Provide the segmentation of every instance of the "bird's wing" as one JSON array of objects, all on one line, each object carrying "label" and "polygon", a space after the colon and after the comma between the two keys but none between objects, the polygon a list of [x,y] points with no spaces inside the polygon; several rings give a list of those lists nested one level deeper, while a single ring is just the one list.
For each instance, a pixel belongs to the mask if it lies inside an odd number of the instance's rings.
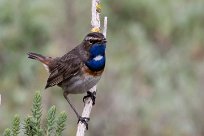
[{"label": "bird's wing", "polygon": [[47,84],[45,88],[47,88],[58,84],[64,80],[65,80],[75,75],[79,72],[80,72],[80,66],[82,65],[82,61],[81,60],[77,55],[70,53],[68,54],[67,54],[55,61],[55,63],[50,70],[50,75],[47,81]]}]

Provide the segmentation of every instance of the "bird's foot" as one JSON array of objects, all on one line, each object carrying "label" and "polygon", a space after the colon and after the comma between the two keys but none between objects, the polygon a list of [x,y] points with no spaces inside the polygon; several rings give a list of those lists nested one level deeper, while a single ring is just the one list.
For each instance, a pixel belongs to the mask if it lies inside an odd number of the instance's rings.
[{"label": "bird's foot", "polygon": [[95,105],[96,94],[95,90],[94,92],[87,91],[87,95],[83,97],[83,101],[85,104],[85,100],[90,97],[91,98],[93,103],[91,104],[94,105]]},{"label": "bird's foot", "polygon": [[85,125],[87,130],[88,130],[88,121],[91,119],[87,117],[83,117],[79,116],[78,119],[78,124],[80,122],[84,124]]}]

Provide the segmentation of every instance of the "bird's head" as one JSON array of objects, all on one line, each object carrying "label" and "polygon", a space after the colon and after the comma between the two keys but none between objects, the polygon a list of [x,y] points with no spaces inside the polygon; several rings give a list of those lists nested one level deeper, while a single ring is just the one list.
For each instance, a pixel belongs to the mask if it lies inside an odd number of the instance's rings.
[{"label": "bird's head", "polygon": [[106,42],[106,39],[102,33],[97,32],[93,32],[88,34],[87,34],[85,38],[84,39],[84,43],[86,47],[86,48],[90,48],[92,45],[97,44],[101,45],[106,44],[107,40]]},{"label": "bird's head", "polygon": [[105,57],[106,41],[107,43],[106,39],[102,33],[94,32],[87,34],[85,38],[84,39],[84,49],[88,52],[89,56],[88,54],[88,59],[85,63],[89,69],[91,69],[93,71],[99,71],[103,69],[104,69],[105,65]]},{"label": "bird's head", "polygon": [[84,37],[83,45],[85,50],[89,52],[91,58],[92,57],[99,55],[105,55],[106,41],[107,43],[106,39],[102,33],[97,32],[93,32],[88,34],[87,34],[85,38]]}]

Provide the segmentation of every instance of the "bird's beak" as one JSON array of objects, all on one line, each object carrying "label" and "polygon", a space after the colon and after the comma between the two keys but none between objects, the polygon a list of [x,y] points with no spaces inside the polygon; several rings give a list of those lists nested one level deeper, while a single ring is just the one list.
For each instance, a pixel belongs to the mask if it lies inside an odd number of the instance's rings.
[{"label": "bird's beak", "polygon": [[107,41],[105,37],[102,41],[102,43],[107,43]]}]

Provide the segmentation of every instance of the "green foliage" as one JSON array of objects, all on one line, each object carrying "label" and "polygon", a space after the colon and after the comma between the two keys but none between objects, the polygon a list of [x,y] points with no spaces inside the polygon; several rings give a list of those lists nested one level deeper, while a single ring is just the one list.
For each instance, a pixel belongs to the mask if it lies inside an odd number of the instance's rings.
[{"label": "green foliage", "polygon": [[56,120],[56,108],[57,107],[53,106],[48,110],[47,120],[47,124],[46,128],[42,128],[41,121],[42,112],[41,105],[42,101],[40,100],[42,99],[41,95],[39,91],[38,90],[35,94],[33,101],[33,105],[31,110],[32,112],[32,116],[27,116],[24,121],[22,130],[20,127],[20,119],[18,115],[15,115],[12,126],[12,129],[6,128],[3,134],[3,136],[18,136],[21,130],[26,136],[43,136],[45,135],[50,136],[54,135],[61,136],[63,131],[65,127],[65,121],[66,123],[67,116],[65,112],[62,112],[60,113],[58,118]]},{"label": "green foliage", "polygon": [[3,134],[3,136],[11,136],[11,131],[8,127],[7,130],[6,128]]},{"label": "green foliage", "polygon": [[28,136],[32,136],[32,130],[31,123],[31,119],[32,117],[31,116],[27,116],[24,121],[24,134]]},{"label": "green foliage", "polygon": [[58,136],[62,136],[62,131],[64,130],[65,126],[65,122],[67,118],[66,113],[65,112],[61,112],[58,118],[57,122],[56,135]]},{"label": "green foliage", "polygon": [[55,123],[56,111],[56,107],[54,106],[52,106],[48,112],[47,121],[47,135],[50,136],[51,136],[51,133],[52,135],[54,128],[55,130],[55,125],[54,127]]},{"label": "green foliage", "polygon": [[31,110],[32,112],[32,117],[30,121],[30,126],[32,129],[31,128],[32,134],[34,134],[38,136],[42,136],[43,134],[43,129],[41,127],[41,123],[40,125],[42,113],[41,104],[41,96],[39,91],[37,91],[34,97],[33,102],[33,106]]},{"label": "green foliage", "polygon": [[3,136],[18,136],[18,135],[20,132],[20,117],[17,115],[15,115],[14,118],[12,125],[12,129],[9,128],[5,129],[4,134],[3,132]]},{"label": "green foliage", "polygon": [[17,115],[15,115],[13,122],[12,128],[12,132],[13,136],[17,136],[19,134],[20,130],[20,117]]}]

